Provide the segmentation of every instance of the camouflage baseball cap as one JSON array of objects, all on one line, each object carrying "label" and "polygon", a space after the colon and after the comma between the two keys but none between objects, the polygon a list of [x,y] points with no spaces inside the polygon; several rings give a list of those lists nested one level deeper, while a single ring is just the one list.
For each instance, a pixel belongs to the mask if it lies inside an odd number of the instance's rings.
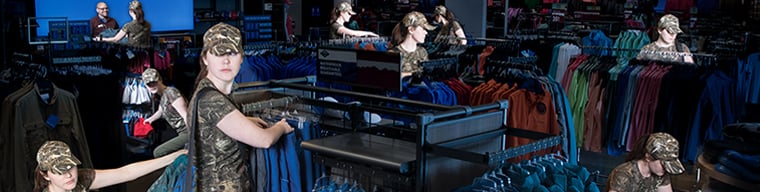
[{"label": "camouflage baseball cap", "polygon": [[402,23],[406,26],[421,26],[427,30],[432,30],[436,28],[436,27],[429,24],[425,16],[421,13],[416,11],[409,12],[411,13],[406,14],[404,18],[402,19]]},{"label": "camouflage baseball cap", "polygon": [[148,68],[143,72],[142,77],[143,82],[147,84],[147,83],[156,82],[159,80],[160,80],[159,74],[157,70],[153,68]]},{"label": "camouflage baseball cap", "polygon": [[40,170],[45,171],[50,171],[56,174],[63,174],[67,172],[72,168],[82,163],[71,153],[69,146],[65,143],[60,141],[48,141],[42,145],[38,151],[36,159]]},{"label": "camouflage baseball cap", "polygon": [[203,37],[203,42],[204,46],[202,51],[205,53],[207,51],[212,54],[219,56],[231,53],[241,53],[242,51],[241,33],[239,29],[231,25],[224,23],[218,23],[208,29],[205,33]]},{"label": "camouflage baseball cap", "polygon": [[141,8],[141,3],[139,1],[135,0],[134,0],[132,1],[131,1],[129,5],[129,9],[134,9]]},{"label": "camouflage baseball cap", "polygon": [[341,12],[349,12],[349,14],[354,15],[357,13],[353,11],[352,8],[351,4],[348,2],[342,2],[338,4],[336,11]]},{"label": "camouflage baseball cap", "polygon": [[667,14],[660,18],[658,26],[661,29],[665,29],[669,31],[667,32],[674,33],[680,33],[684,32],[680,29],[679,24],[679,19],[673,15],[671,14]]},{"label": "camouflage baseball cap", "polygon": [[667,173],[672,174],[680,174],[684,172],[684,168],[678,158],[679,144],[677,140],[671,135],[666,133],[654,133],[649,136],[646,145],[646,150],[653,158],[657,160],[661,160],[663,167]]},{"label": "camouflage baseball cap", "polygon": [[445,15],[447,11],[447,8],[445,6],[439,5],[437,6],[436,6],[433,13],[435,14],[433,15]]}]

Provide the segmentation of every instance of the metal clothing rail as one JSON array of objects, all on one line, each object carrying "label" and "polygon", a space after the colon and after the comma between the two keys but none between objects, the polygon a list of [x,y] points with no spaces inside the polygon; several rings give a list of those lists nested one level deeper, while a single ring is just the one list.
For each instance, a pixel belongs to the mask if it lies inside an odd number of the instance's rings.
[{"label": "metal clothing rail", "polygon": [[[314,93],[327,93],[371,100],[381,103],[396,103],[406,106],[414,106],[427,110],[423,112],[392,108],[384,105],[331,103],[313,98],[300,98],[298,102],[308,105],[345,111],[350,114],[360,114],[366,112],[388,115],[398,115],[410,119],[413,126],[408,128],[415,133],[416,141],[406,141],[364,133],[358,127],[366,124],[357,123],[343,124],[352,126],[353,132],[302,142],[302,147],[315,153],[321,163],[350,168],[355,172],[364,172],[368,175],[379,174],[377,167],[381,167],[386,171],[392,171],[414,180],[403,182],[413,184],[414,191],[444,191],[463,186],[469,181],[463,178],[472,178],[491,168],[504,160],[557,145],[562,137],[535,132],[504,127],[508,104],[506,100],[478,106],[448,106],[348,91],[330,89],[298,84],[298,81],[273,80],[272,81],[239,85],[241,89],[252,86],[267,86],[272,89],[295,90]],[[504,150],[505,135],[521,137],[538,140],[532,143]],[[395,151],[405,151],[403,156],[389,156],[378,151]],[[458,177],[451,177],[451,172],[456,172]]]}]

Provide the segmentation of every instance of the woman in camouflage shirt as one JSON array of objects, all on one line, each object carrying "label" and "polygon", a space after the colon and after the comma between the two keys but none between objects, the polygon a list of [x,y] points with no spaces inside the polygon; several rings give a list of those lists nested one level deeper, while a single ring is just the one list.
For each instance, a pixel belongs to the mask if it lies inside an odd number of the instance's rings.
[{"label": "woman in camouflage shirt", "polygon": [[159,158],[132,163],[116,169],[106,169],[78,168],[81,163],[72,153],[68,145],[61,141],[50,140],[46,142],[39,148],[36,156],[37,166],[35,173],[35,184],[33,192],[84,192],[134,180],[159,169],[165,167],[174,161],[178,157],[187,153],[184,149]]},{"label": "woman in camouflage shirt", "polygon": [[608,179],[607,191],[628,192],[669,192],[673,191],[671,186],[670,175],[675,175],[683,173],[684,169],[678,158],[678,141],[672,136],[666,133],[653,133],[639,138],[638,142],[627,158],[625,163],[618,166],[613,170]]},{"label": "woman in camouflage shirt", "polygon": [[689,63],[694,63],[693,59],[689,54],[690,52],[688,48],[685,44],[677,42],[676,38],[678,34],[683,32],[679,26],[679,19],[671,14],[667,14],[660,18],[657,30],[658,38],[656,41],[642,47],[641,50],[637,56],[637,59],[642,60],[651,60],[668,62]]},{"label": "woman in camouflage shirt", "polygon": [[391,52],[400,53],[402,60],[402,76],[408,76],[416,72],[420,72],[421,70],[420,62],[428,60],[428,54],[425,48],[417,45],[425,42],[425,38],[428,33],[428,30],[432,30],[436,28],[429,24],[423,14],[419,12],[414,11],[409,13],[394,27],[392,36],[393,38],[393,47],[388,51]]},{"label": "woman in camouflage shirt", "polygon": [[122,38],[127,37],[128,39],[128,44],[136,47],[147,48],[151,47],[150,41],[151,31],[151,24],[146,20],[144,16],[144,11],[140,2],[136,0],[133,0],[129,6],[129,14],[133,20],[124,25],[115,36],[111,37],[98,37],[94,38],[95,41],[116,42],[120,41]]},{"label": "woman in camouflage shirt", "polygon": [[457,44],[466,45],[467,43],[465,34],[461,25],[452,12],[442,5],[435,6],[434,15],[434,22],[440,24],[441,28],[435,39],[436,42],[440,42],[452,44]]},{"label": "woman in camouflage shirt", "polygon": [[159,157],[182,148],[184,147],[188,140],[187,130],[186,126],[187,106],[186,101],[177,88],[165,85],[158,71],[153,68],[147,68],[142,75],[143,83],[145,83],[151,94],[160,97],[158,109],[155,113],[144,121],[147,125],[161,118],[165,119],[172,128],[176,131],[178,135],[156,147],[153,152],[154,157]]},{"label": "woman in camouflage shirt", "polygon": [[191,126],[194,144],[191,153],[196,170],[196,191],[208,192],[213,191],[247,191],[250,186],[250,180],[246,166],[243,160],[243,153],[245,149],[240,147],[239,142],[258,148],[270,148],[280,137],[293,131],[292,127],[283,119],[271,126],[259,118],[247,117],[239,110],[231,98],[231,94],[234,89],[234,80],[240,69],[243,59],[242,39],[239,29],[226,23],[219,23],[208,29],[203,37],[203,47],[201,53],[201,70],[197,79],[195,92],[190,102],[189,109],[191,114],[196,110],[196,116],[189,115],[188,119],[190,124],[197,123],[195,127]]}]

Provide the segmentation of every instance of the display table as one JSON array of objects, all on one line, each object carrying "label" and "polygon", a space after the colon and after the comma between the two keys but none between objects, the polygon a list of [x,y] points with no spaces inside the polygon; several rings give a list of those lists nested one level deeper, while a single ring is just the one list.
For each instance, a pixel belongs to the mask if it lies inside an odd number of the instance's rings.
[{"label": "display table", "polygon": [[760,188],[760,184],[753,184],[743,180],[718,172],[715,168],[715,164],[710,163],[700,154],[697,161],[697,178],[698,186],[701,190],[706,191],[715,191],[708,188],[711,179],[713,179],[724,183],[744,190],[753,191]]}]

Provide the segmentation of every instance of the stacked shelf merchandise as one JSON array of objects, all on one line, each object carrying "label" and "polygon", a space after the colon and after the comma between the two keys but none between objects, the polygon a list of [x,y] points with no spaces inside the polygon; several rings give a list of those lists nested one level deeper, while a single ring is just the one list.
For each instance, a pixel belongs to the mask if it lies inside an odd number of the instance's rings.
[{"label": "stacked shelf merchandise", "polygon": [[66,21],[49,21],[50,35],[51,39],[68,39],[68,44],[53,45],[53,50],[80,49],[85,47],[91,32],[90,33],[89,20],[75,20],[71,21],[68,21],[68,33],[66,33]]},{"label": "stacked shelf merchandise", "polygon": [[247,42],[269,41],[273,38],[272,19],[270,15],[253,15],[249,16],[244,16],[244,29],[245,37]]}]

